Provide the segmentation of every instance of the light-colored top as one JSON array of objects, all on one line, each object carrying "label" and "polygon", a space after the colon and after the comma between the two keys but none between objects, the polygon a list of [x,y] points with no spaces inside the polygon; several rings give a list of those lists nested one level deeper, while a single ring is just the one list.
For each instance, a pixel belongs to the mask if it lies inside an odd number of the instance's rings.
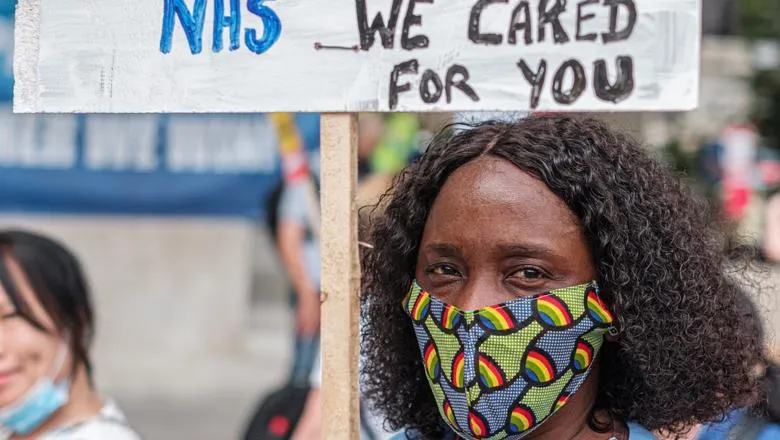
[{"label": "light-colored top", "polygon": [[776,440],[780,439],[780,424],[774,424],[767,421],[749,418],[742,409],[733,412],[722,420],[711,424],[704,427],[697,439],[698,440],[729,440],[737,438],[740,440]]},{"label": "light-colored top", "polygon": [[[114,402],[107,400],[105,404],[98,415],[88,420],[52,431],[46,433],[39,437],[38,440],[141,440],[141,436],[130,427],[124,414]],[[10,437],[10,433],[0,433],[0,440],[8,440]]]},{"label": "light-colored top", "polygon": [[[290,222],[298,225],[306,230],[310,230],[312,226],[308,212],[308,204],[307,183],[304,181],[288,184],[282,191],[280,198],[279,215],[279,222]],[[302,252],[303,262],[313,284],[316,289],[320,288],[321,273],[320,262],[320,250],[319,245],[312,235],[309,233],[302,243]]]}]

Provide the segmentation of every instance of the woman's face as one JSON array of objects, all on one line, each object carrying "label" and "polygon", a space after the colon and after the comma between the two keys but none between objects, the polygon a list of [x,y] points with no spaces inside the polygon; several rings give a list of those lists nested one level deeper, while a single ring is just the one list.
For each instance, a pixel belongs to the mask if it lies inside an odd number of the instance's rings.
[{"label": "woman's face", "polygon": [[[55,325],[38,300],[23,271],[16,261],[11,258],[0,256],[4,261],[20,295],[29,307],[33,317],[46,328],[50,329],[50,333],[43,333],[17,314],[8,293],[0,285],[0,409],[18,400],[41,378],[52,374],[51,370],[62,344],[62,339],[56,336]],[[57,378],[63,377],[68,373],[61,371]],[[64,365],[70,365],[67,358]]]},{"label": "woman's face", "polygon": [[425,227],[417,262],[416,277],[421,286],[445,302],[464,310],[473,310],[502,303],[516,298],[580,284],[596,278],[596,273],[587,244],[576,217],[563,202],[540,181],[504,160],[489,156],[474,160],[456,170],[445,183],[433,205]]}]

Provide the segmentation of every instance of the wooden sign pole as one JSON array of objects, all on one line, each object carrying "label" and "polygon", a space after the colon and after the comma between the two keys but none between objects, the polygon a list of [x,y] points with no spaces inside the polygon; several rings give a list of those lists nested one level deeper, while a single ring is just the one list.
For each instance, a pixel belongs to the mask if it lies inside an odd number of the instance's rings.
[{"label": "wooden sign pole", "polygon": [[321,327],[322,340],[323,402],[323,438],[327,440],[358,440],[360,432],[358,374],[359,356],[359,273],[356,195],[357,179],[357,114],[323,114],[321,118],[321,215],[322,282],[323,301]]}]

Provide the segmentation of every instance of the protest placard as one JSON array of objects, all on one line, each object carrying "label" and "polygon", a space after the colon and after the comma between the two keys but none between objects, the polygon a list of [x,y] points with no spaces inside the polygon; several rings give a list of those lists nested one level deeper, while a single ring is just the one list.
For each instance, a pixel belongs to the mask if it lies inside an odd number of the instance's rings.
[{"label": "protest placard", "polygon": [[332,0],[178,0],[144,1],[24,0],[20,2],[16,60],[16,111],[27,112],[295,112],[534,110],[549,111],[689,110],[697,105],[698,96],[700,0]]}]

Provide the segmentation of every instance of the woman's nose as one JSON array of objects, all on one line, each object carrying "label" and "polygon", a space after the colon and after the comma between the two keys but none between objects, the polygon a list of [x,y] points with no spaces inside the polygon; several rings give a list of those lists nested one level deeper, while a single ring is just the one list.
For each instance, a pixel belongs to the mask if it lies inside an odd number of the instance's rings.
[{"label": "woman's nose", "polygon": [[452,298],[452,304],[460,310],[469,311],[477,310],[482,308],[499,304],[505,301],[502,295],[497,281],[484,277],[479,278],[473,278],[467,281],[459,292]]}]

